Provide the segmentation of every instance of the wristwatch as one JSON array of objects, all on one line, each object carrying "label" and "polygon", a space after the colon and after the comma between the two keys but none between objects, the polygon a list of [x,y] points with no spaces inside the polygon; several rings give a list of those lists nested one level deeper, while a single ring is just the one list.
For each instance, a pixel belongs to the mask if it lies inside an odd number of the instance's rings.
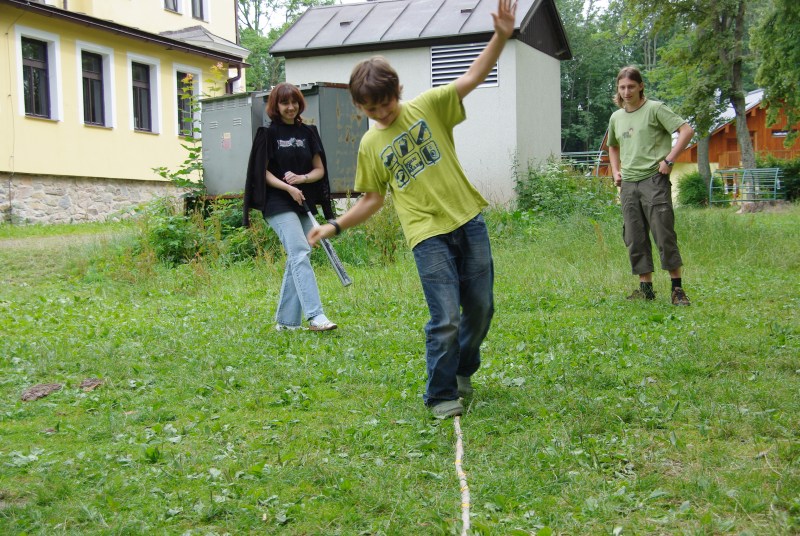
[{"label": "wristwatch", "polygon": [[664,161],[669,167],[673,167],[674,163],[674,161],[671,161],[665,158]]}]

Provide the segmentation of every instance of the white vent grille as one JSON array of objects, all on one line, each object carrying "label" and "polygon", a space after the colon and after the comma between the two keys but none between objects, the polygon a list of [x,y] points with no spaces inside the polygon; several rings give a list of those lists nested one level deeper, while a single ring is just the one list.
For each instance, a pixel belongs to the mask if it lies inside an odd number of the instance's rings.
[{"label": "white vent grille", "polygon": [[[486,43],[431,47],[431,77],[432,87],[446,85],[452,82],[465,73],[472,63],[485,48]],[[494,67],[485,80],[479,87],[498,87],[498,67],[496,63]]]}]

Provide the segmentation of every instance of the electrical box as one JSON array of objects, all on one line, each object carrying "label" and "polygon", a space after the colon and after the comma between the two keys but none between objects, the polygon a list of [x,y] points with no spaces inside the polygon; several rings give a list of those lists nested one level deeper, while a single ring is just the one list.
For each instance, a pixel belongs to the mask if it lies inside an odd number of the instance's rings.
[{"label": "electrical box", "polygon": [[[203,99],[201,103],[202,117],[202,146],[204,181],[208,195],[239,194],[244,190],[248,160],[255,134],[258,128],[269,124],[270,120],[265,111],[269,91],[263,91]],[[367,118],[357,110],[352,101],[346,84],[318,83],[298,85],[304,97],[307,109],[301,114],[305,122],[317,126],[326,153],[327,169],[332,195],[340,198],[353,193],[358,148],[361,138],[368,128]]]}]

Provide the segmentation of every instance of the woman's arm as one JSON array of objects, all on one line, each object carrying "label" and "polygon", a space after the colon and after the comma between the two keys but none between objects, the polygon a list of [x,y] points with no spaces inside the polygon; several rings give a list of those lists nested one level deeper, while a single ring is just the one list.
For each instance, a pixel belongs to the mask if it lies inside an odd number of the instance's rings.
[{"label": "woman's arm", "polygon": [[325,172],[320,154],[318,153],[313,156],[312,161],[313,169],[306,174],[298,175],[290,171],[284,175],[284,179],[288,184],[293,185],[306,184],[315,182],[320,180],[324,177]]},{"label": "woman's arm", "polygon": [[287,192],[296,203],[301,204],[305,199],[303,193],[300,189],[277,178],[271,172],[267,171],[266,174],[266,182],[270,187]]}]

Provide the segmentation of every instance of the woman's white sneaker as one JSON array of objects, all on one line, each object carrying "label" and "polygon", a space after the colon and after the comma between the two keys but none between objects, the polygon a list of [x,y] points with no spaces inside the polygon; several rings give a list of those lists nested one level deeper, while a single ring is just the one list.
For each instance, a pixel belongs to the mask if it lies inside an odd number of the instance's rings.
[{"label": "woman's white sneaker", "polygon": [[309,320],[309,329],[313,331],[326,331],[336,329],[337,325],[329,320],[324,314],[320,314]]}]

